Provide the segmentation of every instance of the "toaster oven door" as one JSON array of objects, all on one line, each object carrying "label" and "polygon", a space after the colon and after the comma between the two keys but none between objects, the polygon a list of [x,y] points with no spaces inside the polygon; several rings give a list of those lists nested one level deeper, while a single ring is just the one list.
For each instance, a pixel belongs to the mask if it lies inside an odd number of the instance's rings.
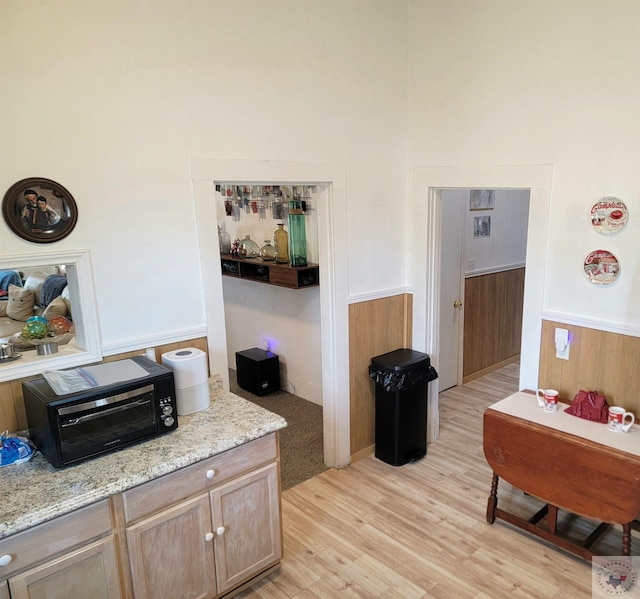
[{"label": "toaster oven door", "polygon": [[101,453],[156,434],[158,428],[154,386],[151,384],[144,387],[72,405],[62,406],[57,409],[59,434],[63,462],[67,464],[80,459]]}]

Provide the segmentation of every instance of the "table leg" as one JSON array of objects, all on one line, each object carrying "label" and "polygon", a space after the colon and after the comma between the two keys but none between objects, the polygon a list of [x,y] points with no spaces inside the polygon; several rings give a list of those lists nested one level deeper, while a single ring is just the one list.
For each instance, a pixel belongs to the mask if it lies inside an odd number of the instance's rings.
[{"label": "table leg", "polygon": [[631,534],[631,523],[627,523],[623,524],[622,545],[622,556],[630,556]]},{"label": "table leg", "polygon": [[488,523],[493,524],[495,520],[495,515],[497,504],[497,493],[499,477],[494,473],[493,475],[490,493],[487,506],[486,518]]}]

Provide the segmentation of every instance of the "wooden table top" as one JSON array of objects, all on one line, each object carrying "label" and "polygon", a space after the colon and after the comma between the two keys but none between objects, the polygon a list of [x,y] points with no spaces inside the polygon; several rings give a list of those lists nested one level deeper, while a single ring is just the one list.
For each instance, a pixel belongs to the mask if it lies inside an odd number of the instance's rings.
[{"label": "wooden table top", "polygon": [[549,413],[540,408],[535,394],[519,391],[492,405],[488,409],[500,412],[569,434],[574,435],[613,449],[640,456],[640,424],[634,424],[627,433],[609,431],[607,425],[590,421],[565,413],[570,404],[559,403],[556,412]]}]

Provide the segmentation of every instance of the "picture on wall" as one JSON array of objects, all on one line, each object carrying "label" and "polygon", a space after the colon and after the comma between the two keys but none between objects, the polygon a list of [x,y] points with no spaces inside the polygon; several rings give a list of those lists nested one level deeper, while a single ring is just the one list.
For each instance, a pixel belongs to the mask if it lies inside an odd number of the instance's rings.
[{"label": "picture on wall", "polygon": [[470,210],[490,210],[494,208],[495,200],[495,190],[471,190],[470,195]]},{"label": "picture on wall", "polygon": [[474,238],[481,238],[490,237],[491,233],[491,216],[478,216],[474,218]]}]

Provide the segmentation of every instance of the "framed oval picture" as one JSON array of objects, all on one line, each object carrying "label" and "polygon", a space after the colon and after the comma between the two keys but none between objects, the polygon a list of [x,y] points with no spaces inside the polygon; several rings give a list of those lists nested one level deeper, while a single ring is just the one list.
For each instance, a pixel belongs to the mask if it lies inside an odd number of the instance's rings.
[{"label": "framed oval picture", "polygon": [[20,237],[29,241],[37,243],[48,243],[58,241],[69,235],[75,226],[78,218],[77,206],[72,196],[67,189],[54,181],[44,178],[28,178],[17,182],[9,188],[4,197],[2,205],[2,213],[5,221],[11,230]]}]

